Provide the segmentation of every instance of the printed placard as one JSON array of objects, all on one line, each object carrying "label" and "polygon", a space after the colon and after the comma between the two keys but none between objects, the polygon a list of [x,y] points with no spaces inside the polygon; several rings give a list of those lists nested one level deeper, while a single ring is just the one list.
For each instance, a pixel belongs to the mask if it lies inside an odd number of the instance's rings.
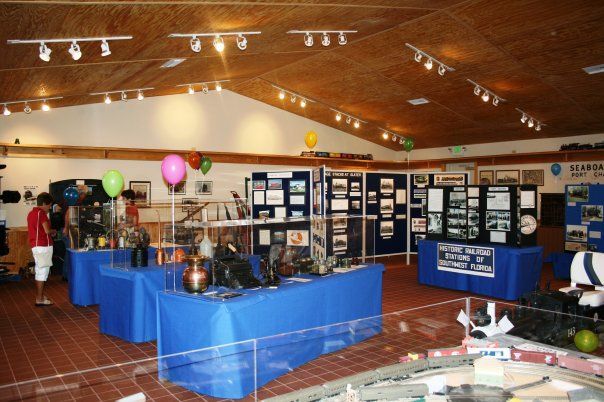
[{"label": "printed placard", "polygon": [[462,274],[490,277],[495,277],[494,254],[494,248],[473,246],[468,246],[444,243],[438,243],[438,264],[437,269],[443,271],[454,272]]}]

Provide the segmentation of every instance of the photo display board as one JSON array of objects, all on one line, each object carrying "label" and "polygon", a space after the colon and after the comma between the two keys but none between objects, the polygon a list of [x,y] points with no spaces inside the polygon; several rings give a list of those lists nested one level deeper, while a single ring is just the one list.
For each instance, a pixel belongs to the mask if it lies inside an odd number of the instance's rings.
[{"label": "photo display board", "polygon": [[585,251],[604,252],[604,241],[601,234],[604,230],[603,214],[604,204],[604,185],[597,184],[595,185],[567,185],[565,188],[566,204],[565,211],[565,251]]},{"label": "photo display board", "polygon": [[407,174],[393,173],[365,173],[365,215],[377,215],[375,231],[375,256],[398,254],[407,252]]},{"label": "photo display board", "polygon": [[532,246],[536,244],[536,232],[537,226],[536,215],[537,211],[536,206],[537,193],[536,186],[505,186],[472,185],[468,186],[440,187],[428,187],[428,221],[427,238],[438,240],[446,239],[460,241],[468,244],[477,243],[485,244],[490,243],[514,246]]},{"label": "photo display board", "polygon": [[[417,252],[418,248],[417,241],[427,237],[427,229],[429,224],[427,206],[428,186],[464,186],[467,181],[467,173],[463,172],[446,172],[444,173],[414,173],[410,175],[409,190],[409,230],[410,245],[409,252]],[[432,215],[435,218],[439,215]],[[436,224],[436,222],[431,223]]]},{"label": "photo display board", "polygon": [[[252,172],[252,178],[250,204],[252,204],[252,219],[286,218],[310,216],[312,199],[311,171],[280,171],[278,172]],[[302,245],[296,246],[288,239],[288,232],[296,231],[301,233],[303,239],[311,239],[310,222],[305,221],[293,224],[289,223],[286,230],[284,224],[277,223],[268,225],[255,226],[253,231],[254,241],[254,254],[268,253],[271,244],[282,244],[297,249],[299,255],[310,255],[310,242],[306,242]]]},{"label": "photo display board", "polygon": [[[362,215],[364,183],[362,172],[352,171],[329,171],[325,172],[325,195],[324,210],[326,214],[335,216]],[[326,255],[346,255],[350,257],[357,257],[362,255],[363,251],[362,219],[346,220],[334,220],[326,221],[327,229],[325,233],[334,234],[325,238]]]}]

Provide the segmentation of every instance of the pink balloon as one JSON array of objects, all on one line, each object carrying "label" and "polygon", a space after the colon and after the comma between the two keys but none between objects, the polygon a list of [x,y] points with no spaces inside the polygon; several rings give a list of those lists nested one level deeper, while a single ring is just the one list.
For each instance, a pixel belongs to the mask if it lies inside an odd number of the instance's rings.
[{"label": "pink balloon", "polygon": [[178,155],[174,154],[170,154],[163,159],[161,167],[163,177],[169,184],[174,185],[182,181],[186,173],[186,167],[184,159]]}]

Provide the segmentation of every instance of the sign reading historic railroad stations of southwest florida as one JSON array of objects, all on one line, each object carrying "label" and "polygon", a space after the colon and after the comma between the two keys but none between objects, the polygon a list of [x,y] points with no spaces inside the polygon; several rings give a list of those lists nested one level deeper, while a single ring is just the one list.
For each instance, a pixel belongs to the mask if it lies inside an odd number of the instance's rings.
[{"label": "sign reading historic railroad stations of southwest florida", "polygon": [[438,270],[478,276],[491,277],[495,277],[494,256],[494,248],[442,243],[438,243]]}]

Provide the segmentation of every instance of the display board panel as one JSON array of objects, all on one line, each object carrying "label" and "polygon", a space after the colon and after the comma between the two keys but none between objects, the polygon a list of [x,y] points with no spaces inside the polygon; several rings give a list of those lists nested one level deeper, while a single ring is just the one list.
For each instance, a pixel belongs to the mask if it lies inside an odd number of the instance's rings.
[{"label": "display board panel", "polygon": [[604,252],[604,242],[602,235],[604,228],[603,215],[604,217],[604,185],[598,184],[594,185],[567,185],[565,188],[566,203],[565,212],[565,251],[571,252],[580,251],[589,251]]}]

